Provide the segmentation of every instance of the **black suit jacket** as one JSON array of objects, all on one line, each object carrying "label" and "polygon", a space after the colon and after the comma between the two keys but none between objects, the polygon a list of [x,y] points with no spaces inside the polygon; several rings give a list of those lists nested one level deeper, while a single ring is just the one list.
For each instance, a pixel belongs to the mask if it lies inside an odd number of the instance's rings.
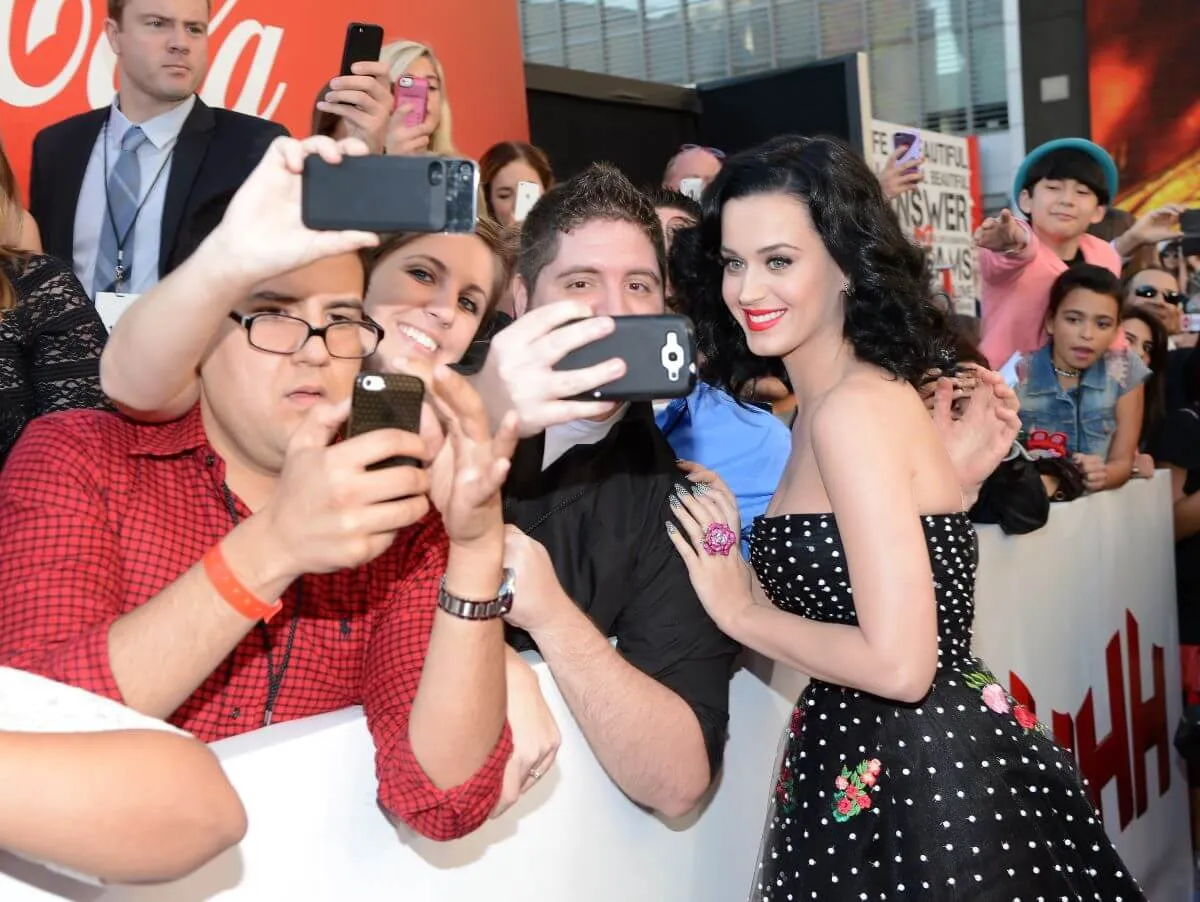
[{"label": "black suit jacket", "polygon": [[[161,278],[182,261],[175,252],[179,239],[193,216],[213,199],[236,191],[261,159],[270,143],[288,132],[282,125],[232,111],[211,108],[198,99],[184,124],[176,144],[167,185],[161,227],[159,273]],[[30,187],[30,210],[40,227],[45,252],[73,264],[74,232],[77,206],[91,152],[110,111],[107,107],[72,117],[42,130],[34,140]]]}]

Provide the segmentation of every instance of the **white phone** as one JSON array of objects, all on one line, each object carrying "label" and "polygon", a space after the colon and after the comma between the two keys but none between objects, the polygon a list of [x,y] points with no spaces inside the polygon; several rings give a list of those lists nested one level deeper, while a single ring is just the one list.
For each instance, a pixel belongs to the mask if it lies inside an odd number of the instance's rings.
[{"label": "white phone", "polygon": [[519,223],[524,222],[530,212],[542,195],[542,188],[539,184],[528,181],[519,181],[517,187],[514,208],[514,220]]},{"label": "white phone", "polygon": [[683,178],[680,183],[680,192],[695,201],[700,203],[703,190],[703,179],[699,177]]}]

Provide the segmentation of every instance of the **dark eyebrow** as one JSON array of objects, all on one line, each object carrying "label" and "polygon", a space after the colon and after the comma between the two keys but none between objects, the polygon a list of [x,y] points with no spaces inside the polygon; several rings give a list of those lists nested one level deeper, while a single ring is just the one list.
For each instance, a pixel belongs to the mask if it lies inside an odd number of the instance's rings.
[{"label": "dark eyebrow", "polygon": [[301,298],[281,292],[269,290],[262,290],[253,293],[249,299],[253,302],[269,302],[287,304],[296,304]]},{"label": "dark eyebrow", "polygon": [[[556,278],[560,279],[580,275],[600,275],[600,270],[594,267],[588,266],[579,266],[564,271],[558,274]],[[640,276],[651,280],[657,284],[661,283],[661,275],[651,270],[634,270],[626,273],[626,277],[633,276]]]},{"label": "dark eyebrow", "polygon": [[348,298],[337,298],[329,300],[325,303],[324,307],[325,313],[332,310],[345,309],[352,310],[356,312],[364,312],[364,303],[360,300]]}]

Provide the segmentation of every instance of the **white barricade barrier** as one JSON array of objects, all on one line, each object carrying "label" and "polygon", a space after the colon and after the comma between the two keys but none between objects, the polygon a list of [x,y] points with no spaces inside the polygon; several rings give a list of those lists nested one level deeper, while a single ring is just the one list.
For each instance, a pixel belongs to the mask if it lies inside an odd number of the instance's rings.
[{"label": "white barricade barrier", "polygon": [[[564,738],[555,768],[509,812],[464,840],[438,845],[392,827],[376,805],[372,742],[358,708],[284,724],[213,744],[250,813],[246,840],[184,880],[160,887],[88,887],[7,855],[0,855],[0,898],[8,902],[67,899],[82,902],[270,902],[274,900],[493,900],[732,902],[746,897],[754,869],[781,733],[804,677],[754,658],[732,681],[730,737],[722,778],[701,814],[671,825],[638,809],[615,788],[592,755],[544,665],[535,666]],[[1055,508],[1049,526],[1029,537],[1007,538],[994,528],[983,528],[976,647],[1002,679],[1013,673],[1030,691],[1044,720],[1071,729],[1075,746],[1086,751],[1085,769],[1099,785],[1108,830],[1153,902],[1190,900],[1191,859],[1184,771],[1170,743],[1180,710],[1168,479],[1159,479]],[[1115,732],[1110,711],[1123,712]],[[1134,755],[1135,737],[1145,751]]]}]

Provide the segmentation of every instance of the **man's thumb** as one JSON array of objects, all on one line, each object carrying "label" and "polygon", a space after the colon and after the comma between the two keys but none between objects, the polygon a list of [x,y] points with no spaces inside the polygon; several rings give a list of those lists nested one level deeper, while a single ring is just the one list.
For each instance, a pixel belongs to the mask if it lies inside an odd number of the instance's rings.
[{"label": "man's thumb", "polygon": [[289,444],[289,451],[325,448],[331,443],[338,430],[348,417],[350,410],[350,400],[345,400],[338,403],[321,402],[311,408],[293,434]]}]

